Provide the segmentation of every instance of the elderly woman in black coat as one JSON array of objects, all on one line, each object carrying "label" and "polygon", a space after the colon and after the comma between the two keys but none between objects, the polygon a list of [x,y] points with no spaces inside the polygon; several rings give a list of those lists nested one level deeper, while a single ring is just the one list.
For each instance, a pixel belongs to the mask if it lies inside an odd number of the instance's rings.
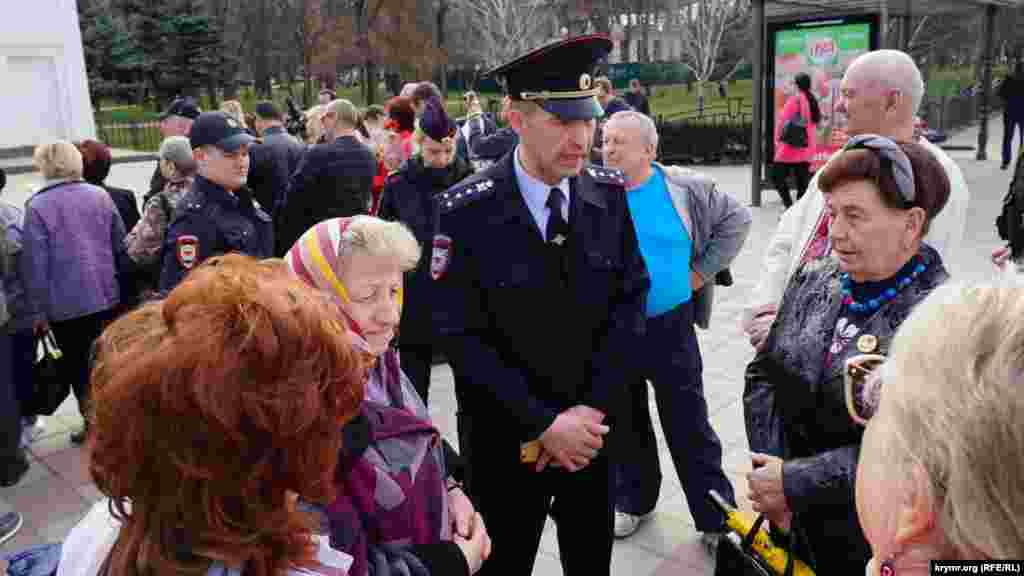
[{"label": "elderly woman in black coat", "polygon": [[[456,125],[447,114],[441,101],[435,98],[427,101],[418,127],[413,137],[420,150],[405,162],[399,170],[389,176],[385,182],[378,216],[383,219],[401,221],[411,229],[420,245],[433,256],[439,252],[447,249],[442,238],[435,238],[437,215],[434,208],[434,196],[446,190],[471,174],[473,170],[466,160],[456,154]],[[410,379],[426,404],[429,386],[432,359],[438,349],[438,336],[433,331],[431,259],[425,261],[407,277],[399,340],[401,369]]]},{"label": "elderly woman in black coat", "polygon": [[857,136],[824,167],[817,183],[824,194],[830,225],[831,257],[804,263],[786,289],[778,316],[761,351],[747,367],[744,400],[745,419],[754,468],[747,478],[754,510],[765,513],[775,531],[791,534],[798,556],[812,566],[818,574],[860,576],[871,554],[857,520],[854,499],[856,465],[863,430],[848,418],[844,390],[844,373],[848,359],[865,354],[885,355],[896,330],[915,305],[949,277],[937,252],[922,241],[931,220],[942,210],[949,196],[949,182],[941,165],[924,147],[871,135]]}]

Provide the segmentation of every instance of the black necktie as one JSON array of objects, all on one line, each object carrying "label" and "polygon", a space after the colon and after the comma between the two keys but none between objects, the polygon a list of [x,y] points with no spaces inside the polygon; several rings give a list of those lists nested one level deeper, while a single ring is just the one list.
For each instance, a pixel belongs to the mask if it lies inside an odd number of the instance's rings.
[{"label": "black necktie", "polygon": [[546,205],[550,210],[546,233],[546,239],[548,243],[553,243],[558,246],[562,245],[568,237],[569,231],[568,224],[562,215],[563,192],[556,187],[551,189]]}]

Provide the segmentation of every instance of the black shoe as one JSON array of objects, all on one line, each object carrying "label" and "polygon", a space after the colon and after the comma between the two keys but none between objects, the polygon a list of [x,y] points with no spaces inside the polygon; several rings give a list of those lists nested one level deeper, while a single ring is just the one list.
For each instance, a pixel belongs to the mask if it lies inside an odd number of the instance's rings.
[{"label": "black shoe", "polygon": [[1004,171],[1008,169],[1008,164],[1002,164],[1000,168],[1000,170],[1002,170]]},{"label": "black shoe", "polygon": [[71,434],[70,439],[71,443],[75,445],[82,445],[86,441],[89,429],[88,426],[84,426],[83,428],[78,431]]},{"label": "black shoe", "polygon": [[701,542],[709,556],[713,559],[717,558],[717,552],[719,544],[721,538],[725,537],[724,533],[710,532],[705,532],[700,535]]},{"label": "black shoe", "polygon": [[30,464],[23,451],[19,451],[19,453],[13,460],[11,464],[4,469],[0,475],[0,487],[10,487],[16,485],[24,476],[30,468]]},{"label": "black shoe", "polygon": [[20,513],[13,511],[0,516],[0,545],[5,543],[17,534],[23,524],[23,518]]}]

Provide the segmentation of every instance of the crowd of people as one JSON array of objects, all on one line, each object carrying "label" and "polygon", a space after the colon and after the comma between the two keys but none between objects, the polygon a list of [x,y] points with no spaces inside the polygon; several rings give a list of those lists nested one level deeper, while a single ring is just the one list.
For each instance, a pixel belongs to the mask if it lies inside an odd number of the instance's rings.
[{"label": "crowd of people", "polygon": [[[41,144],[32,158],[45,183],[23,207],[0,202],[0,383],[0,486],[13,486],[28,470],[25,445],[43,423],[29,411],[37,341],[52,334],[63,353],[60,377],[70,384],[86,424],[71,439],[87,447],[90,474],[103,497],[69,534],[60,552],[59,576],[199,574],[448,575],[531,574],[546,519],[554,518],[563,571],[570,575],[610,574],[613,540],[633,535],[656,508],[662,476],[648,398],[651,385],[672,462],[707,554],[717,556],[728,527],[707,495],[712,490],[731,506],[745,493],[771,533],[818,574],[925,574],[930,560],[1024,558],[1023,497],[1015,471],[1024,460],[1023,397],[1014,394],[1024,343],[1014,319],[1024,306],[1024,279],[1010,269],[988,286],[959,284],[952,266],[963,237],[969,191],[956,163],[912,130],[925,87],[914,60],[898,50],[871,51],[851,63],[843,77],[839,109],[846,116],[850,141],[814,174],[809,169],[820,111],[803,74],[776,127],[776,181],[785,206],[741,322],[756,355],[746,368],[742,405],[753,470],[735,487],[722,469],[722,443],[709,421],[697,328],[708,329],[716,290],[732,285],[730,266],[746,245],[752,213],[705,173],[657,162],[659,133],[638,82],[621,98],[606,77],[590,77],[612,43],[599,35],[562,40],[489,71],[507,92],[499,120],[484,113],[478,94],[465,93],[466,117],[452,119],[439,89],[430,82],[410,83],[384,105],[362,109],[326,90],[305,116],[305,143],[288,133],[278,105],[261,101],[248,118],[235,100],[207,113],[187,98],[174,101],[162,117],[158,165],[139,211],[134,192],[107,186],[111,148],[94,140]],[[428,410],[432,366],[440,355],[452,366],[457,403],[458,447],[443,439]],[[16,511],[0,516],[0,541],[14,535],[23,521]],[[784,180],[797,181],[795,200]]]}]

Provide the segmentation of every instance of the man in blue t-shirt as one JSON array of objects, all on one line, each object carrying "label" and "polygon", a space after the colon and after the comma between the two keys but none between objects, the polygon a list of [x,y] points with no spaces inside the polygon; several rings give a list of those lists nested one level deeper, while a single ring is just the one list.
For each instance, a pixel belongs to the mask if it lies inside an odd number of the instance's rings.
[{"label": "man in blue t-shirt", "polygon": [[606,166],[620,169],[626,177],[627,203],[635,227],[640,251],[651,277],[651,286],[647,301],[647,332],[637,348],[637,377],[631,388],[631,419],[626,446],[616,464],[616,536],[625,537],[636,531],[643,518],[655,509],[662,476],[648,406],[646,381],[653,385],[664,434],[698,531],[709,548],[714,548],[724,527],[722,515],[711,505],[706,495],[711,488],[730,501],[735,501],[732,486],[721,468],[722,446],[710,424],[702,383],[702,363],[694,323],[706,328],[715,276],[739,253],[750,227],[750,212],[729,195],[719,192],[712,181],[689,170],[655,163],[658,136],[653,120],[637,111],[614,113],[603,130],[603,153]]}]

